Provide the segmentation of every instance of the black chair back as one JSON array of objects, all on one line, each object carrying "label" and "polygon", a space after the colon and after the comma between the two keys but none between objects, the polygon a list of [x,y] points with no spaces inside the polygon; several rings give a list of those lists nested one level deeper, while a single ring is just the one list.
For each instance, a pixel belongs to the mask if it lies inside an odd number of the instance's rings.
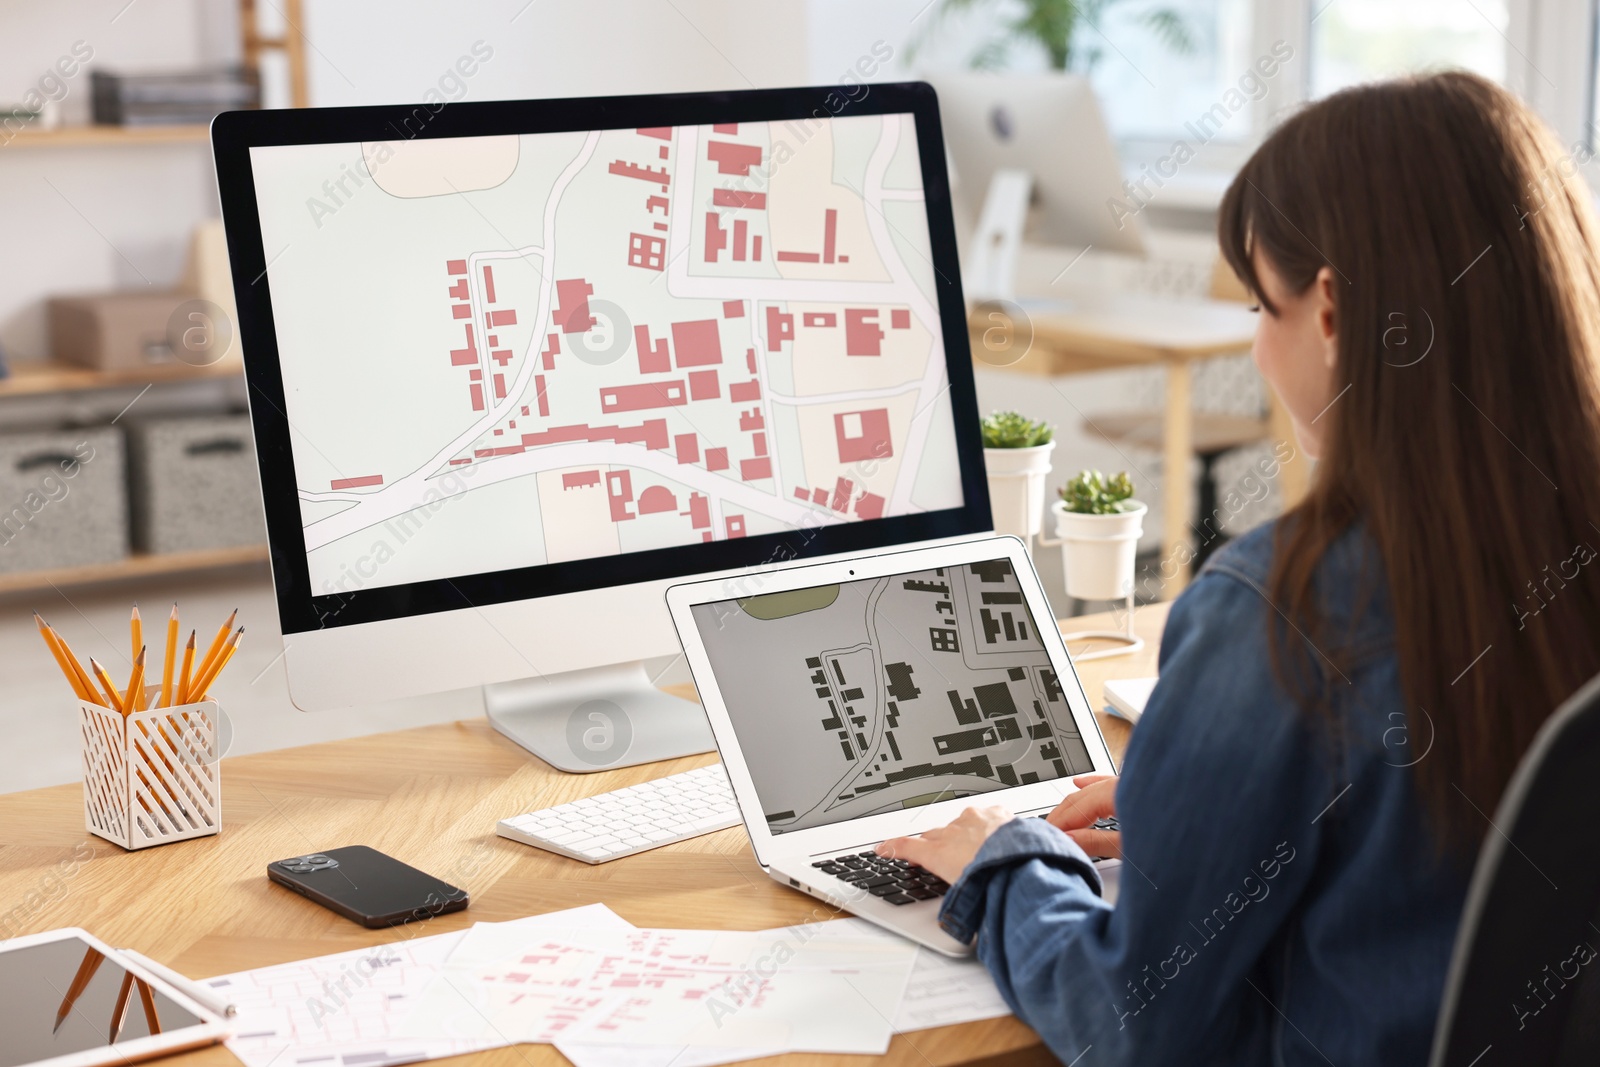
[{"label": "black chair back", "polygon": [[1498,807],[1478,859],[1457,938],[1435,1034],[1430,1067],[1594,1067],[1600,1063],[1600,680],[1598,676],[1573,695],[1546,723],[1527,752]]}]

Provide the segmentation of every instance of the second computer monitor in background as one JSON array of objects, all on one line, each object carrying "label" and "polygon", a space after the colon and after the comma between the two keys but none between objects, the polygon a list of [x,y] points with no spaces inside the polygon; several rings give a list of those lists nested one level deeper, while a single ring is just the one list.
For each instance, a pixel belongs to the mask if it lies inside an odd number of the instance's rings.
[{"label": "second computer monitor in background", "polygon": [[996,171],[1024,171],[1032,180],[1031,208],[1027,219],[1026,238],[1038,243],[1140,254],[1146,249],[1138,219],[1112,211],[1111,204],[1127,200],[1117,152],[1089,82],[1078,76],[1047,73],[1024,75],[955,72],[934,78],[954,168],[957,197],[976,221]]}]

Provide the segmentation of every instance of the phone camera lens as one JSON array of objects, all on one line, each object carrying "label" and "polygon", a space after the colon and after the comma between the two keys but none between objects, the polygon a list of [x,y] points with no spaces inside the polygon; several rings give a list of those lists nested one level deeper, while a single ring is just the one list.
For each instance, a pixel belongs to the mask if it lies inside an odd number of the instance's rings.
[{"label": "phone camera lens", "polygon": [[304,863],[295,863],[287,865],[287,869],[294,873],[309,873],[316,869],[313,865]]},{"label": "phone camera lens", "polygon": [[329,862],[329,857],[322,854],[314,854],[304,858],[305,862],[313,864],[325,864]]}]

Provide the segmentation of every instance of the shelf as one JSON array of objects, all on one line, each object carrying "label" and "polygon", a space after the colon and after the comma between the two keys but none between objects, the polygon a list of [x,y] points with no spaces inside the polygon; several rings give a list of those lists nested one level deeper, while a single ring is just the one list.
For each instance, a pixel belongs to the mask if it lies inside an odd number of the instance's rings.
[{"label": "shelf", "polygon": [[175,382],[222,379],[239,376],[243,371],[237,360],[225,360],[216,364],[198,367],[181,364],[166,364],[147,367],[105,371],[41,361],[19,361],[11,364],[11,376],[0,379],[0,398],[63,392],[118,388]]},{"label": "shelf", "polygon": [[266,562],[270,556],[266,545],[248,546],[156,555],[136,555],[114,562],[48,570],[0,573],[0,596],[148,577],[166,576]]},{"label": "shelf", "polygon": [[112,126],[80,126],[43,130],[25,129],[17,133],[6,143],[10,146],[35,147],[58,147],[148,145],[191,143],[206,143],[209,139],[209,125],[188,125],[128,127]]}]

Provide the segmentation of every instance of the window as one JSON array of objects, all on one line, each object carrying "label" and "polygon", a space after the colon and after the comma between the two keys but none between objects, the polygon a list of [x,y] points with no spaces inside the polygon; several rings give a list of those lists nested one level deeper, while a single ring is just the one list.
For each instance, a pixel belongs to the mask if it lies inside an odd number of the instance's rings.
[{"label": "window", "polygon": [[1316,98],[1350,85],[1412,72],[1449,67],[1469,69],[1501,83],[1506,80],[1509,17],[1507,0],[1315,0],[1318,6],[1311,12],[1311,95]]},{"label": "window", "polygon": [[[1121,140],[1183,137],[1185,124],[1208,112],[1250,67],[1251,5],[1247,0],[1132,0],[1107,6],[1098,29],[1089,26],[1080,31],[1081,46],[1092,63],[1090,75],[1113,135]],[[1177,16],[1191,45],[1188,50],[1177,50],[1152,29],[1147,19],[1152,11],[1168,10]],[[1222,141],[1244,141],[1252,137],[1251,114],[1246,108],[1233,116],[1228,127],[1217,132]]]}]

